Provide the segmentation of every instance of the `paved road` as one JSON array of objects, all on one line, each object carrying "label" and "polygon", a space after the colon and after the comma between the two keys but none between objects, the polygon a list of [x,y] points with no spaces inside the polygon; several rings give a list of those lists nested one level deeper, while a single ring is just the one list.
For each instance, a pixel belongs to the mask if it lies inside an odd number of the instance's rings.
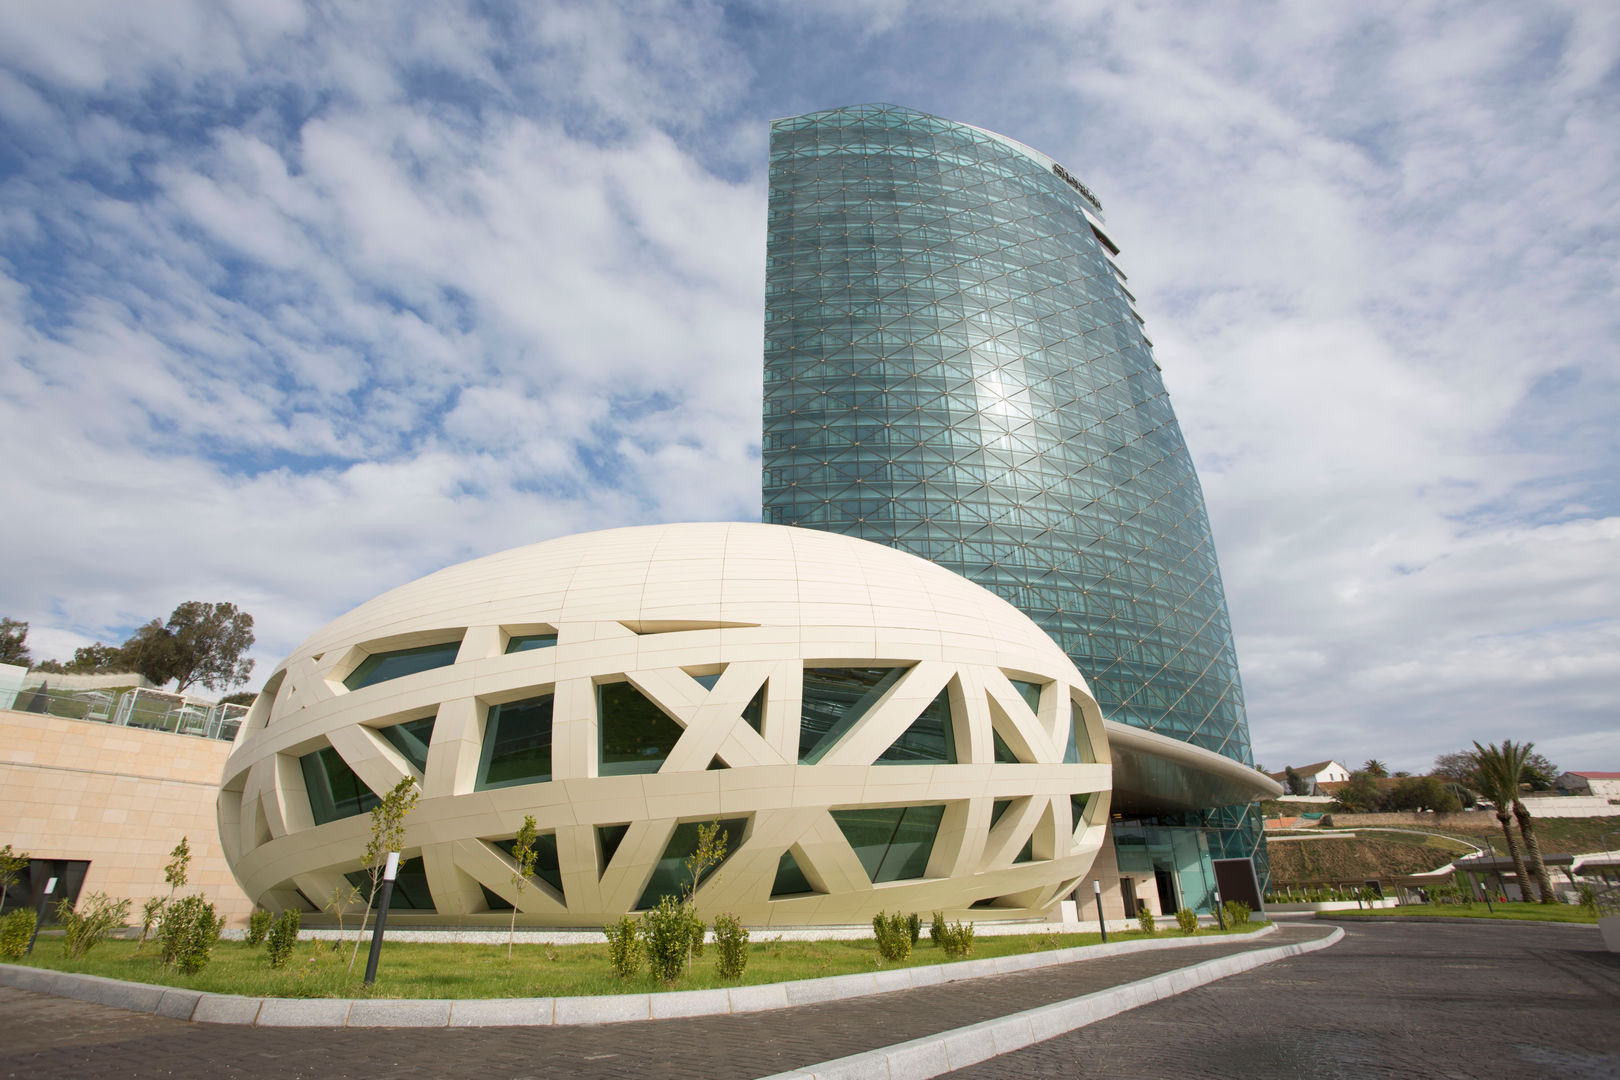
[{"label": "paved road", "polygon": [[1058,1078],[1245,1080],[1410,1077],[1494,1080],[1620,1078],[1620,954],[1606,952],[1592,927],[1346,922],[1347,939],[1330,949],[1271,964],[955,1073],[952,1080],[1006,1080]]},{"label": "paved road", "polygon": [[497,1028],[446,1030],[265,1029],[193,1024],[0,987],[0,1076],[32,1079],[195,1076],[273,1080],[302,1077],[361,1078],[475,1076],[482,1080],[593,1080],[616,1077],[684,1077],[744,1080],[920,1037],[1143,978],[1230,953],[1320,937],[1330,928],[1315,925],[1285,928],[1263,938],[1098,959],[1011,975],[766,1013],[562,1028]]}]

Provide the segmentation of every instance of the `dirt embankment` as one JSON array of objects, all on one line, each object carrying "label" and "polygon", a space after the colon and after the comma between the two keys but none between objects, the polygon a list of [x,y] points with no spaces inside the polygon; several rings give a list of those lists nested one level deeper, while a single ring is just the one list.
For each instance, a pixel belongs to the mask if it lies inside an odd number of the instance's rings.
[{"label": "dirt embankment", "polygon": [[1280,885],[1367,880],[1380,877],[1426,873],[1443,865],[1453,857],[1444,850],[1424,845],[1371,838],[1364,836],[1268,842],[1267,849],[1274,888]]}]

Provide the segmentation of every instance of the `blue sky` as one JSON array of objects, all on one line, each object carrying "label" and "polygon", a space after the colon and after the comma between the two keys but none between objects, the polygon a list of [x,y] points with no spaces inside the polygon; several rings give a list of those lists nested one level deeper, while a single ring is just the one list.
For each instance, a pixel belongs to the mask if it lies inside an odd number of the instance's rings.
[{"label": "blue sky", "polygon": [[1127,4],[955,3],[306,4],[169,2],[18,5],[0,8],[0,442],[6,522],[0,613],[29,621],[34,655],[64,657],[193,599],[232,600],[257,616],[260,679],[304,635],[375,593],[461,559],[570,532],[646,521],[756,518],[767,120],[840,104],[888,100],[997,130],[1053,154],[1101,196],[1205,486],[1227,584],[1258,759],[1274,768],[1329,756],[1414,769],[1475,739],[1530,738],[1567,768],[1620,769],[1619,309],[1614,191],[1620,190],[1620,8],[1604,3]]}]

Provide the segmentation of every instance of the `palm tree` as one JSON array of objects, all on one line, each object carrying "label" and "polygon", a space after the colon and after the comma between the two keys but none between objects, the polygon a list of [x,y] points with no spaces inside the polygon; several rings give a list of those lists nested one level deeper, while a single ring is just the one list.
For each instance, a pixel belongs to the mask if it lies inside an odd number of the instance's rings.
[{"label": "palm tree", "polygon": [[1505,739],[1500,746],[1475,744],[1479,782],[1494,805],[1520,876],[1521,890],[1528,900],[1528,889],[1523,886],[1529,880],[1509,827],[1509,808],[1516,820],[1525,843],[1541,904],[1557,902],[1533,828],[1531,816],[1519,796],[1519,785],[1524,766],[1533,748],[1533,743],[1517,745]]},{"label": "palm tree", "polygon": [[1384,762],[1378,759],[1369,759],[1363,765],[1361,770],[1376,778],[1387,778],[1389,774],[1387,766]]}]

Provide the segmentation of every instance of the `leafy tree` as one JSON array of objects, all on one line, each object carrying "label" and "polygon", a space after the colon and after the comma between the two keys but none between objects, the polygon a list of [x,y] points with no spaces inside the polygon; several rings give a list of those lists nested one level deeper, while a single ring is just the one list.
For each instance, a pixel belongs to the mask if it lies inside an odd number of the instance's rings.
[{"label": "leafy tree", "polygon": [[[510,880],[520,902],[523,890],[534,872],[537,856],[536,843],[537,837],[535,817],[527,814],[516,836],[512,853],[517,866]],[[514,903],[509,927],[508,960],[511,959],[518,903]]]},{"label": "leafy tree", "polygon": [[171,885],[170,899],[172,900],[175,890],[186,885],[188,881],[188,868],[192,857],[187,836],[183,836],[180,842],[171,852],[171,860],[165,867],[165,882]]},{"label": "leafy tree", "polygon": [[29,627],[28,623],[6,617],[0,619],[0,664],[27,666],[31,664],[30,651],[26,643],[26,639]]},{"label": "leafy tree", "polygon": [[1469,751],[1437,755],[1431,774],[1472,788],[1477,765],[1474,753]]},{"label": "leafy tree", "polygon": [[66,674],[66,668],[61,662],[52,659],[32,663],[30,671],[51,674]]},{"label": "leafy tree", "polygon": [[1532,751],[1526,755],[1521,771],[1521,783],[1526,784],[1534,791],[1544,791],[1553,789],[1557,777],[1561,771],[1558,766],[1543,755]]},{"label": "leafy tree", "polygon": [[1361,769],[1351,773],[1349,780],[1343,784],[1335,794],[1335,799],[1343,808],[1352,812],[1370,812],[1379,808],[1382,798],[1382,792],[1375,779],[1368,773]]},{"label": "leafy tree", "polygon": [[[1533,750],[1533,743],[1515,744],[1505,739],[1500,746],[1475,744],[1481,780],[1490,785],[1492,801],[1496,803],[1504,831],[1508,831],[1500,795],[1508,799],[1525,845],[1541,903],[1550,904],[1556,900],[1534,831],[1531,815],[1519,796],[1519,789],[1526,762]],[[1521,889],[1528,893],[1522,884],[1527,880],[1521,876]]]},{"label": "leafy tree", "polygon": [[64,668],[65,672],[72,673],[93,674],[129,670],[124,664],[122,649],[97,642],[93,645],[81,647],[75,650],[74,657]]},{"label": "leafy tree", "polygon": [[1288,795],[1308,795],[1309,782],[1291,766],[1285,768],[1285,778]]},{"label": "leafy tree", "polygon": [[0,848],[0,910],[4,907],[5,897],[11,885],[30,864],[32,858],[28,852],[16,852],[9,843]]},{"label": "leafy tree", "polygon": [[255,641],[252,616],[238,610],[234,604],[188,601],[176,606],[165,625],[155,619],[137,629],[120,649],[122,663],[159,685],[173,679],[179,693],[196,683],[215,691],[246,682],[255,662],[244,656]]},{"label": "leafy tree", "polygon": [[1390,774],[1385,763],[1378,759],[1368,759],[1362,766],[1362,771],[1375,778],[1387,778]]},{"label": "leafy tree", "polygon": [[141,675],[156,685],[167,683],[174,675],[176,650],[174,640],[160,620],[155,619],[138,628],[124,643],[120,649],[121,661],[126,668]]},{"label": "leafy tree", "polygon": [[371,836],[362,861],[362,867],[368,872],[370,883],[367,905],[348,968],[352,971],[364,933],[364,928],[382,883],[388,852],[403,852],[405,836],[404,819],[414,806],[420,793],[411,777],[403,777],[371,811]]},{"label": "leafy tree", "polygon": [[219,698],[219,704],[226,705],[240,705],[251,706],[256,700],[259,692],[251,691],[242,691]]},{"label": "leafy tree", "polygon": [[1437,812],[1454,812],[1462,808],[1456,795],[1436,776],[1401,778],[1390,792],[1385,801],[1385,808],[1391,810],[1429,810]]}]

